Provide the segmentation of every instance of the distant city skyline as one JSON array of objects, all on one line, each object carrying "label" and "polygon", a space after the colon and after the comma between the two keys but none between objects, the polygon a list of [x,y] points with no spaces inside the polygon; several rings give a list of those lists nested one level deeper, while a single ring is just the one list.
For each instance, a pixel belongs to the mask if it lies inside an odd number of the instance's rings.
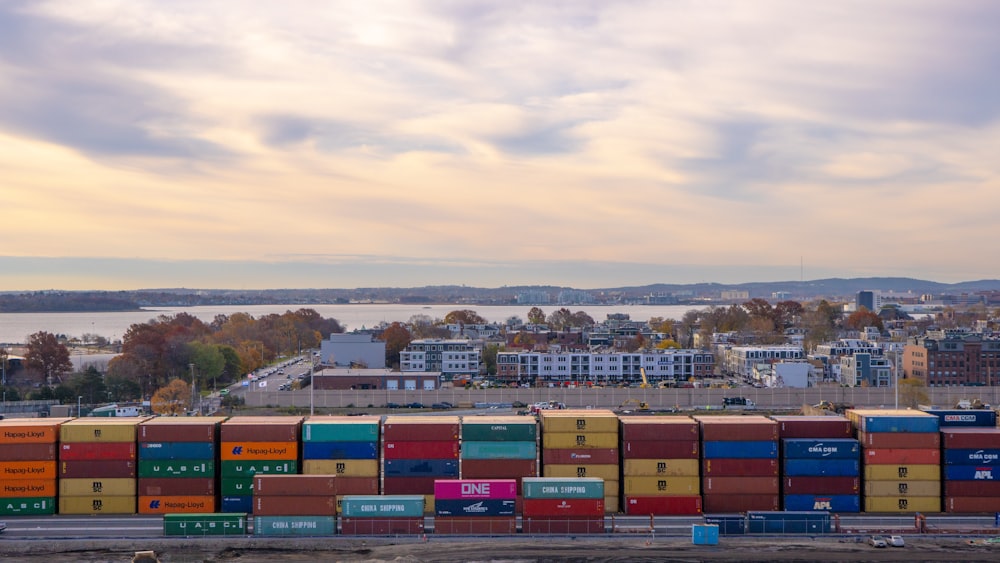
[{"label": "distant city skyline", "polygon": [[889,0],[813,3],[784,0],[685,2],[354,2],[307,0],[292,3],[199,1],[16,0],[0,3],[0,162],[4,211],[0,226],[0,291],[170,288],[260,288],[554,285],[588,288],[671,283],[742,283],[839,277],[910,277],[949,283],[1000,277],[995,213],[1000,207],[1000,73],[1000,3],[986,0]]}]

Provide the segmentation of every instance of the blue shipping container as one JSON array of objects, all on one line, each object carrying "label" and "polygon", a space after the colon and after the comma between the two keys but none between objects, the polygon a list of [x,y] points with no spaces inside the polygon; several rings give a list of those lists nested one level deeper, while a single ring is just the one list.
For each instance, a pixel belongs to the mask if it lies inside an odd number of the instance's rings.
[{"label": "blue shipping container", "polygon": [[997,426],[997,413],[991,409],[976,409],[972,410],[954,409],[931,409],[923,411],[939,417],[939,425],[941,428],[950,427],[993,427]]},{"label": "blue shipping container", "polygon": [[794,495],[784,495],[783,500],[784,509],[790,511],[824,511],[852,513],[860,512],[861,508],[860,501],[860,495],[819,495],[798,494]]},{"label": "blue shipping container", "polygon": [[704,459],[776,459],[778,455],[778,441],[705,441],[703,445]]},{"label": "blue shipping container", "polygon": [[830,512],[820,511],[786,511],[784,512],[747,512],[747,533],[780,534],[803,534],[830,533],[831,527]]},{"label": "blue shipping container", "polygon": [[464,441],[461,446],[461,458],[481,460],[492,459],[527,459],[534,460],[538,455],[536,442],[520,442],[512,441],[484,442]]},{"label": "blue shipping container", "polygon": [[853,439],[785,439],[781,442],[783,446],[782,455],[787,459],[791,458],[798,459],[860,459],[860,445],[858,441]]},{"label": "blue shipping container", "polygon": [[939,432],[939,418],[935,416],[923,415],[906,416],[902,415],[881,415],[879,416],[863,416],[861,422],[861,430],[867,433],[888,432],[923,433]]},{"label": "blue shipping container", "polygon": [[1000,480],[1000,470],[994,471],[995,468],[988,465],[946,465],[944,468],[944,480],[971,481],[987,481]]},{"label": "blue shipping container", "polygon": [[226,513],[247,513],[252,512],[253,506],[253,495],[249,496],[225,496],[221,497],[221,512]]},{"label": "blue shipping container", "polygon": [[378,442],[303,442],[302,447],[303,460],[366,459],[378,459]]},{"label": "blue shipping container", "polygon": [[479,500],[469,499],[434,499],[434,508],[436,516],[464,516],[468,517],[477,516],[491,517],[498,516],[515,516],[515,500],[491,499],[483,499]]},{"label": "blue shipping container", "polygon": [[459,465],[457,460],[450,460],[430,459],[424,460],[402,459],[385,460],[383,470],[384,476],[401,477],[452,477],[457,478],[459,474]]},{"label": "blue shipping container", "polygon": [[746,519],[745,515],[739,514],[732,515],[726,514],[724,515],[704,515],[704,522],[707,524],[713,524],[718,526],[720,535],[742,535],[746,533]]},{"label": "blue shipping container", "polygon": [[856,477],[860,475],[860,461],[856,459],[852,460],[840,459],[785,459],[783,463],[784,475],[791,477],[822,476],[839,477]]},{"label": "blue shipping container", "polygon": [[215,459],[215,444],[211,442],[139,442],[138,460],[192,460]]},{"label": "blue shipping container", "polygon": [[992,466],[999,465],[998,460],[1000,460],[1000,449],[944,449],[944,464],[967,465]]},{"label": "blue shipping container", "polygon": [[719,526],[716,524],[692,524],[692,541],[694,545],[717,545],[719,538]]}]

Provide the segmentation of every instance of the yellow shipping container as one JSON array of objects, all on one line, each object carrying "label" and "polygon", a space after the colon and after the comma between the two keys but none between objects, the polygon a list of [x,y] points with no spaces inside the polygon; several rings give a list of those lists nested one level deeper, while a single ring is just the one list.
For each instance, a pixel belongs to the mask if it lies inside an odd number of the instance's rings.
[{"label": "yellow shipping container", "polygon": [[925,481],[940,480],[941,471],[939,465],[883,465],[866,465],[864,469],[864,476],[866,481],[895,481],[906,480]]},{"label": "yellow shipping container", "polygon": [[137,496],[109,496],[105,497],[95,496],[65,496],[59,498],[59,514],[136,514]]},{"label": "yellow shipping container", "polygon": [[697,495],[701,493],[700,478],[696,476],[670,477],[635,477],[625,476],[624,481],[624,495],[629,496],[686,496]]},{"label": "yellow shipping container", "polygon": [[864,499],[864,511],[872,513],[912,513],[916,512],[925,513],[934,513],[941,512],[941,498],[938,496],[916,497],[901,497],[897,496],[887,497],[873,497],[869,496]]},{"label": "yellow shipping container", "polygon": [[605,504],[605,513],[616,513],[620,512],[619,505],[619,496],[605,496],[604,500]]},{"label": "yellow shipping container", "polygon": [[699,459],[628,459],[623,461],[623,476],[672,476],[695,477],[699,476]]},{"label": "yellow shipping container", "polygon": [[[599,478],[609,481],[618,481],[619,466],[615,464],[577,464],[571,465],[545,464],[543,467],[543,477],[553,477],[574,478],[578,477]],[[607,487],[604,492],[607,494]]]},{"label": "yellow shipping container", "polygon": [[302,473],[313,475],[336,475],[346,477],[379,477],[379,464],[378,460],[362,460],[354,459],[332,460],[318,460],[310,459],[302,461]]},{"label": "yellow shipping container", "polygon": [[883,497],[922,497],[939,496],[941,493],[941,484],[939,481],[901,480],[896,481],[867,481],[864,486],[864,492],[866,496]]},{"label": "yellow shipping container", "polygon": [[619,438],[617,433],[603,432],[578,431],[576,432],[543,432],[542,439],[542,447],[548,449],[567,449],[590,448],[619,448]]},{"label": "yellow shipping container", "polygon": [[592,410],[541,410],[539,415],[543,437],[546,432],[575,432],[584,431],[591,432],[618,433],[619,425],[619,420],[617,415],[610,411]]},{"label": "yellow shipping container", "polygon": [[137,483],[135,479],[127,478],[72,478],[72,479],[59,479],[59,496],[77,496],[96,497],[119,496],[135,496],[137,492]]},{"label": "yellow shipping container", "polygon": [[139,424],[148,419],[136,417],[118,419],[114,418],[96,419],[77,419],[67,422],[60,426],[60,442],[68,442],[104,443],[109,442],[135,442],[137,438],[137,428]]}]

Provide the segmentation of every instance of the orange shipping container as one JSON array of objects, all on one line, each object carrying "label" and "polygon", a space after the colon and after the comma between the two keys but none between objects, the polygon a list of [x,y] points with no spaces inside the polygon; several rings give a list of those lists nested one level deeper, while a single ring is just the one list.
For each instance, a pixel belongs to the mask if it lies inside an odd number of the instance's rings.
[{"label": "orange shipping container", "polygon": [[138,501],[138,514],[197,513],[210,513],[215,512],[215,496],[139,496]]},{"label": "orange shipping container", "polygon": [[14,462],[0,462],[0,476],[3,480],[12,479],[20,480],[25,479],[36,480],[57,478],[57,469],[55,461],[16,461]]},{"label": "orange shipping container", "polygon": [[5,479],[0,486],[0,497],[55,497],[57,494],[57,488],[55,479]]},{"label": "orange shipping container", "polygon": [[293,460],[298,458],[298,442],[222,442],[220,448],[221,461],[233,461],[282,460]]},{"label": "orange shipping container", "polygon": [[59,437],[59,425],[71,419],[47,419],[37,422],[18,419],[14,420],[0,420],[0,444],[16,444],[39,443],[51,444],[57,442]]}]

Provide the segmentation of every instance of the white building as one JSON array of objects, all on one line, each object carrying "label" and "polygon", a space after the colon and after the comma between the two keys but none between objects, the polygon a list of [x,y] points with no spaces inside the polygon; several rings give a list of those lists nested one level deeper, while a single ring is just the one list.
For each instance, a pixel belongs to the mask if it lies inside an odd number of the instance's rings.
[{"label": "white building", "polygon": [[803,360],[805,356],[802,346],[777,345],[779,346],[739,346],[729,347],[724,350],[723,365],[724,373],[748,380],[752,379],[753,372],[755,364],[764,363],[775,363],[787,360]]},{"label": "white building", "polygon": [[385,359],[385,342],[374,338],[371,334],[363,333],[352,333],[346,334],[336,333],[330,335],[329,339],[321,341],[320,352],[320,359],[323,364],[334,366],[362,366],[372,369],[382,369],[386,368]]},{"label": "white building", "polygon": [[443,379],[448,381],[459,375],[467,375],[474,376],[480,374],[481,352],[474,341],[465,340],[421,339],[412,341],[406,349],[400,352],[400,370],[404,372],[440,372]]}]

